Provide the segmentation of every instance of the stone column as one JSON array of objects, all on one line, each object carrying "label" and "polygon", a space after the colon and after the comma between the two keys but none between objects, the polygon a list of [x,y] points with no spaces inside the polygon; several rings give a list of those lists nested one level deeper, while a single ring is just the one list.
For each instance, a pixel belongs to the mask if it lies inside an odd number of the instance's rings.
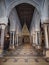
[{"label": "stone column", "polygon": [[48,39],[48,33],[47,28],[47,24],[44,24],[44,28],[45,34],[45,43],[47,50],[49,48]]},{"label": "stone column", "polygon": [[30,43],[31,45],[33,41],[32,40],[33,36],[31,34],[30,37]]},{"label": "stone column", "polygon": [[0,25],[2,26],[1,35],[1,42],[0,51],[0,55],[2,55],[4,46],[4,36],[5,28],[5,24],[2,24],[4,25]]},{"label": "stone column", "polygon": [[36,31],[36,45],[40,44],[39,43],[39,31]]},{"label": "stone column", "polygon": [[10,31],[10,43],[9,48],[10,50],[12,45],[11,42],[11,35],[12,33]]},{"label": "stone column", "polygon": [[33,46],[37,45],[35,43],[35,33],[33,33]]},{"label": "stone column", "polygon": [[10,30],[10,42],[9,49],[12,49],[12,32]]},{"label": "stone column", "polygon": [[35,34],[33,34],[33,45],[35,42]]},{"label": "stone column", "polygon": [[15,47],[16,45],[16,41],[17,41],[16,37],[16,33],[15,36]]},{"label": "stone column", "polygon": [[13,30],[13,47],[14,49],[15,38],[15,32]]},{"label": "stone column", "polygon": [[17,36],[17,46],[19,45],[18,41],[19,43],[18,37],[18,33]]},{"label": "stone column", "polygon": [[31,34],[30,36],[30,44],[31,42]]},{"label": "stone column", "polygon": [[2,29],[1,34],[1,47],[3,50],[4,43],[3,45],[4,41],[4,29]]},{"label": "stone column", "polygon": [[14,46],[15,42],[15,31],[11,31],[10,34],[10,44],[9,49],[11,49],[12,50],[16,48]]},{"label": "stone column", "polygon": [[47,27],[48,29],[47,24],[44,24],[44,28],[45,34],[45,39],[46,51],[45,50],[46,54],[46,57],[49,57],[49,48],[48,37],[48,32]]}]

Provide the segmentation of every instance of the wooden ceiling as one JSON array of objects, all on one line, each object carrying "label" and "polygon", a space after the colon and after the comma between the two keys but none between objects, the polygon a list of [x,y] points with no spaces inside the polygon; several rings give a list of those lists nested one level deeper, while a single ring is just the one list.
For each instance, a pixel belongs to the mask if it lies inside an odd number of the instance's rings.
[{"label": "wooden ceiling", "polygon": [[20,22],[23,28],[23,26],[25,22],[29,30],[31,22],[33,15],[35,7],[32,6],[32,5],[25,3],[23,3],[18,5],[17,4],[16,8],[20,21]]}]

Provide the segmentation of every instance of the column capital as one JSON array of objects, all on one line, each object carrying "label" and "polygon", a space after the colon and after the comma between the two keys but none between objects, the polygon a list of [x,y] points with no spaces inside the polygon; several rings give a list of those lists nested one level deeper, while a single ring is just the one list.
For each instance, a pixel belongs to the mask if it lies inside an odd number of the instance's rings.
[{"label": "column capital", "polygon": [[6,26],[8,22],[8,18],[9,17],[5,16],[1,18],[0,19],[0,24],[6,24]]},{"label": "column capital", "polygon": [[44,29],[46,28],[47,30],[48,24],[44,23],[43,25]]},{"label": "column capital", "polygon": [[41,24],[49,24],[49,19],[48,19],[46,20]]},{"label": "column capital", "polygon": [[40,32],[40,29],[36,29],[35,32]]},{"label": "column capital", "polygon": [[48,23],[43,23],[43,25],[48,25]]},{"label": "column capital", "polygon": [[5,23],[1,23],[0,25],[2,29],[5,29],[6,25]]},{"label": "column capital", "polygon": [[46,24],[44,24],[44,28],[45,34],[45,43],[47,50],[49,48],[48,39],[48,30],[47,32],[48,25]]},{"label": "column capital", "polygon": [[35,35],[35,33],[32,34]]},{"label": "column capital", "polygon": [[10,31],[10,33],[16,32],[14,31]]},{"label": "column capital", "polygon": [[19,35],[17,32],[16,35]]},{"label": "column capital", "polygon": [[39,32],[38,33],[41,31],[35,31],[35,33]]}]

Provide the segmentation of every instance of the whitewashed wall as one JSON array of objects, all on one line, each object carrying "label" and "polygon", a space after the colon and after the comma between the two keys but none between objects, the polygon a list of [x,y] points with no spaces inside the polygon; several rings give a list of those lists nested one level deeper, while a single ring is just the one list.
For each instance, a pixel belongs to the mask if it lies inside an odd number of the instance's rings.
[{"label": "whitewashed wall", "polygon": [[[10,23],[10,31],[16,31],[17,29],[18,28],[18,29],[21,28],[21,26],[19,18],[17,14],[17,12],[15,8],[13,8],[11,12],[9,17]],[[17,27],[19,26],[19,28]]]},{"label": "whitewashed wall", "polygon": [[42,23],[46,23],[47,21],[45,20],[48,20],[48,2],[49,4],[48,0],[45,0],[42,8],[41,9],[41,21]]},{"label": "whitewashed wall", "polygon": [[34,12],[31,25],[30,30],[33,34],[34,31],[40,31],[40,16],[38,11],[37,10],[36,8],[34,11]]},{"label": "whitewashed wall", "polygon": [[8,20],[8,18],[6,16],[6,10],[5,1],[4,0],[0,0],[0,23],[3,24],[1,23],[7,24]]}]

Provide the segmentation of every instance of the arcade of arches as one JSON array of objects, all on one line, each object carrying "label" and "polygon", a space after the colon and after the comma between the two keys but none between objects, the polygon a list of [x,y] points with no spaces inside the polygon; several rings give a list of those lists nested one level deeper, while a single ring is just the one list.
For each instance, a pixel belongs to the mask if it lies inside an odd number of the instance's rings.
[{"label": "arcade of arches", "polygon": [[[21,63],[22,61],[23,65],[25,65],[25,62],[26,62],[28,62],[28,63],[27,65],[30,63],[33,63],[35,65],[36,63],[35,64],[31,61],[35,59],[36,62],[40,61],[42,57],[42,61],[44,58],[48,63],[49,61],[49,59],[46,58],[49,58],[49,0],[31,0],[33,1],[29,0],[30,1],[26,0],[25,1],[21,0],[18,1],[16,0],[11,1],[13,0],[0,0],[0,58],[1,64],[3,63],[3,65],[8,65],[9,62],[13,60],[10,60],[14,58],[12,57],[16,58],[14,60],[14,62],[17,62],[17,59],[19,59],[21,60],[17,63],[19,65],[19,62],[20,62],[21,65]],[[23,57],[25,61],[24,63],[23,58],[22,60]],[[37,58],[39,59],[40,57],[40,60],[37,60]],[[11,59],[8,61],[6,60]],[[4,63],[5,60],[6,63]]]}]

